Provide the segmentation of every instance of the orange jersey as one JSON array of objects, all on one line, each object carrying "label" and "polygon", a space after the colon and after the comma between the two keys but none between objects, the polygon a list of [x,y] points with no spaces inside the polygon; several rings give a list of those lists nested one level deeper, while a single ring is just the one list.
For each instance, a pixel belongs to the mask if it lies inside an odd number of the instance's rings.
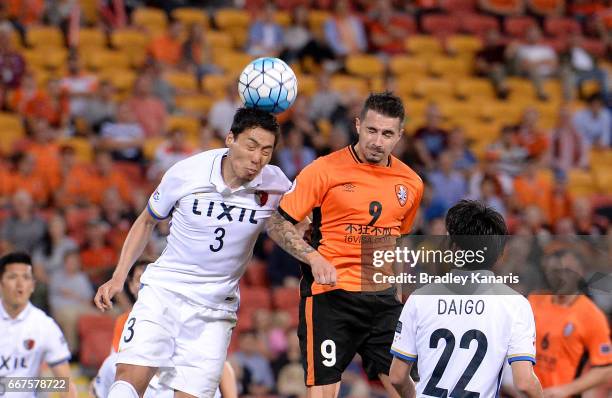
[{"label": "orange jersey", "polygon": [[395,157],[391,157],[388,166],[371,165],[360,161],[353,148],[349,146],[324,157],[319,158],[302,170],[296,178],[293,188],[280,200],[279,211],[291,222],[301,221],[312,212],[313,216],[313,245],[337,270],[337,282],[334,287],[315,284],[309,269],[304,269],[302,291],[304,295],[316,294],[335,289],[362,291],[362,242],[373,243],[391,239],[395,245],[395,238],[410,231],[423,194],[423,181],[413,170]]},{"label": "orange jersey", "polygon": [[131,311],[126,311],[117,317],[115,321],[113,333],[112,347],[115,352],[119,352],[119,346],[122,333],[125,324]]},{"label": "orange jersey", "polygon": [[610,329],[605,315],[592,301],[585,296],[580,296],[569,306],[554,304],[550,295],[532,295],[528,297],[534,313],[536,328],[536,341],[537,363],[534,370],[544,388],[566,384],[574,380],[577,376],[583,354],[588,353],[589,363],[593,366],[599,366],[612,364],[612,355],[610,341]]}]

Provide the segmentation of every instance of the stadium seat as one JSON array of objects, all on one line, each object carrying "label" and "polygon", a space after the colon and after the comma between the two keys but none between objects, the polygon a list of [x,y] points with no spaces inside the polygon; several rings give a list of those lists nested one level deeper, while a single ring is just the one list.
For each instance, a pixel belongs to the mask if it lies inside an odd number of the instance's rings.
[{"label": "stadium seat", "polygon": [[590,155],[590,163],[592,168],[597,170],[598,169],[607,169],[612,170],[612,150],[591,150]]},{"label": "stadium seat", "polygon": [[197,81],[196,77],[193,73],[185,72],[174,71],[170,71],[163,75],[163,79],[169,84],[176,90],[186,92],[195,92],[197,89]]},{"label": "stadium seat", "polygon": [[272,309],[272,300],[271,296],[270,291],[267,287],[249,287],[245,288],[241,285],[240,293],[241,297],[241,309]]},{"label": "stadium seat", "polygon": [[460,118],[467,118],[476,119],[479,114],[478,105],[479,107],[479,102],[473,101],[475,102],[459,101],[448,100],[446,101],[440,102],[439,106],[442,114],[445,118],[452,120],[456,120]]},{"label": "stadium seat", "polygon": [[608,167],[601,167],[594,170],[594,174],[597,185],[598,191],[605,194],[612,194],[612,169]]},{"label": "stadium seat", "polygon": [[231,35],[226,32],[210,31],[205,33],[205,36],[207,41],[213,50],[220,49],[233,49],[233,39]]},{"label": "stadium seat", "polygon": [[583,38],[583,47],[589,52],[594,55],[598,57],[603,57],[606,51],[606,47],[605,43],[601,40],[597,39],[591,39]]},{"label": "stadium seat", "polygon": [[308,22],[310,30],[317,36],[321,37],[323,36],[324,26],[325,23],[331,15],[328,11],[322,10],[310,9],[308,15]]},{"label": "stadium seat", "polygon": [[344,93],[353,92],[364,95],[369,91],[368,83],[365,79],[343,75],[333,75],[330,80],[330,87],[335,91]]},{"label": "stadium seat", "polygon": [[99,70],[117,68],[129,69],[131,65],[130,59],[125,52],[108,50],[96,50],[94,51],[89,51],[83,55],[85,55],[85,62],[87,67],[92,70]]},{"label": "stadium seat", "polygon": [[92,143],[88,139],[80,137],[73,137],[64,139],[60,143],[60,145],[72,147],[75,151],[76,158],[80,161],[86,163],[90,163],[93,159],[93,150]]},{"label": "stadium seat", "polygon": [[366,78],[371,78],[381,76],[384,72],[385,67],[378,57],[371,55],[351,55],[346,58],[346,69],[350,74]]},{"label": "stadium seat", "polygon": [[137,7],[132,14],[132,20],[133,24],[140,27],[144,27],[148,29],[152,32],[157,32],[162,31],[166,29],[168,23],[166,14],[161,10],[156,8],[148,7]]},{"label": "stadium seat", "polygon": [[472,71],[472,61],[464,58],[456,57],[435,57],[430,59],[429,64],[429,70],[432,75],[440,77],[466,77],[470,75]]},{"label": "stadium seat", "polygon": [[212,97],[205,95],[197,94],[195,95],[185,95],[177,96],[175,100],[177,107],[184,111],[195,113],[202,115],[206,115],[214,102],[214,100]]},{"label": "stadium seat", "polygon": [[227,73],[232,76],[238,76],[242,71],[246,65],[250,63],[254,59],[250,55],[243,52],[232,51],[224,52],[222,56],[215,56],[215,64],[221,68]]},{"label": "stadium seat", "polygon": [[201,83],[203,91],[213,98],[222,98],[225,96],[226,90],[227,85],[232,82],[233,79],[225,75],[212,74],[206,75],[202,78]]},{"label": "stadium seat", "polygon": [[453,87],[450,81],[442,79],[438,79],[424,78],[417,81],[414,87],[414,95],[431,100],[435,100],[451,98],[453,94]]},{"label": "stadium seat", "polygon": [[490,81],[486,79],[474,78],[459,79],[455,84],[455,93],[457,97],[467,100],[476,99],[491,99],[495,98],[495,91]]},{"label": "stadium seat", "polygon": [[568,174],[568,189],[571,194],[577,197],[590,195],[597,192],[598,187],[596,181],[591,173],[587,171],[576,169],[571,169]]},{"label": "stadium seat", "polygon": [[507,34],[514,38],[518,38],[520,39],[524,37],[529,28],[538,24],[532,17],[526,16],[517,16],[515,17],[509,17],[505,19],[504,25],[504,29]]},{"label": "stadium seat", "polygon": [[249,36],[248,28],[240,27],[232,27],[225,30],[229,35],[232,39],[232,43],[234,48],[242,49],[247,47],[248,43],[248,34]]},{"label": "stadium seat", "polygon": [[393,75],[400,77],[406,74],[410,74],[412,76],[425,76],[428,71],[428,63],[426,58],[416,56],[396,55],[391,58],[389,63],[389,67]]},{"label": "stadium seat", "polygon": [[464,13],[473,12],[476,8],[477,0],[440,0],[439,3],[440,8],[448,12],[456,15]]},{"label": "stadium seat", "polygon": [[432,36],[426,35],[415,35],[407,38],[405,44],[407,50],[412,54],[420,55],[427,54],[442,54],[443,48],[438,38]]},{"label": "stadium seat", "polygon": [[79,30],[78,37],[78,47],[88,47],[101,48],[106,47],[107,41],[105,35],[101,29],[91,28],[83,28]]},{"label": "stadium seat", "polygon": [[456,54],[459,56],[467,56],[472,57],[477,51],[481,49],[483,45],[482,40],[478,36],[470,35],[452,35],[446,39],[446,45],[447,51],[452,54]]},{"label": "stadium seat", "polygon": [[194,117],[188,116],[171,115],[167,119],[166,130],[169,131],[175,128],[179,128],[185,131],[187,135],[193,137],[199,134],[200,127],[200,123],[198,119]]},{"label": "stadium seat", "polygon": [[507,78],[507,85],[510,91],[510,98],[531,99],[535,99],[535,90],[533,84],[528,80],[524,78],[515,77]]},{"label": "stadium seat", "polygon": [[214,16],[216,24],[221,30],[226,30],[230,28],[240,27],[241,28],[247,29],[251,22],[251,16],[247,11],[239,9],[231,8],[224,8],[217,11]]},{"label": "stadium seat", "polygon": [[438,36],[447,36],[455,33],[459,31],[460,27],[460,21],[457,17],[453,15],[439,14],[429,14],[422,17],[422,23],[423,31],[426,33]]},{"label": "stadium seat", "polygon": [[545,33],[551,36],[565,37],[574,33],[580,33],[581,31],[580,25],[575,19],[566,17],[547,17],[544,22],[544,27]]},{"label": "stadium seat", "polygon": [[95,25],[98,21],[99,13],[99,0],[79,0],[80,9],[82,14],[83,20],[87,26],[91,26]]},{"label": "stadium seat", "polygon": [[112,46],[118,49],[144,48],[149,44],[149,39],[146,34],[139,30],[131,28],[127,28],[125,29],[120,29],[114,30],[111,34],[111,42]]},{"label": "stadium seat", "polygon": [[397,85],[397,90],[400,97],[410,97],[415,96],[415,88],[417,81],[424,78],[423,76],[418,79],[411,78],[413,77],[409,75],[398,76]]},{"label": "stadium seat", "polygon": [[104,315],[84,315],[79,318],[77,326],[81,344],[79,360],[82,366],[97,369],[109,354],[111,349],[114,324],[114,318]]},{"label": "stadium seat", "polygon": [[251,260],[247,267],[244,277],[249,286],[254,287],[268,287],[269,285],[267,271],[267,266],[265,262],[255,260]]},{"label": "stadium seat", "polygon": [[200,25],[208,29],[209,24],[209,20],[205,10],[201,8],[184,7],[180,7],[173,10],[171,14],[173,18],[181,22],[187,27],[196,24]]},{"label": "stadium seat", "polygon": [[461,22],[461,28],[462,32],[477,35],[481,37],[488,31],[492,29],[499,30],[499,25],[497,20],[495,17],[486,15],[473,13],[467,14],[462,14],[460,18]]},{"label": "stadium seat", "polygon": [[292,19],[290,13],[286,11],[277,11],[274,16],[274,19],[276,23],[285,28],[290,26],[292,22]]},{"label": "stadium seat", "polygon": [[107,68],[100,71],[98,75],[101,80],[106,80],[110,82],[117,90],[121,92],[125,92],[132,89],[133,86],[136,79],[136,73],[130,69],[122,68],[116,68]]},{"label": "stadium seat", "polygon": [[145,158],[149,161],[155,159],[155,154],[159,146],[164,142],[164,138],[160,137],[150,137],[145,140],[143,148],[143,154]]},{"label": "stadium seat", "polygon": [[301,74],[296,76],[298,83],[298,94],[300,95],[311,96],[316,93],[318,89],[318,85],[316,79],[311,75],[305,75]]},{"label": "stadium seat", "polygon": [[15,132],[21,135],[25,134],[25,132],[23,124],[22,119],[18,114],[6,112],[0,112],[0,134],[4,134],[8,132]]},{"label": "stadium seat", "polygon": [[497,101],[486,101],[479,109],[479,116],[485,120],[508,124],[517,124],[525,108],[522,105],[518,106],[510,103]]},{"label": "stadium seat", "polygon": [[28,29],[26,33],[26,42],[29,46],[33,47],[46,46],[65,47],[64,37],[61,31],[58,27],[52,26],[33,26]]},{"label": "stadium seat", "polygon": [[300,296],[298,287],[276,287],[273,291],[273,305],[275,309],[289,311],[294,309],[299,308],[300,302]]}]

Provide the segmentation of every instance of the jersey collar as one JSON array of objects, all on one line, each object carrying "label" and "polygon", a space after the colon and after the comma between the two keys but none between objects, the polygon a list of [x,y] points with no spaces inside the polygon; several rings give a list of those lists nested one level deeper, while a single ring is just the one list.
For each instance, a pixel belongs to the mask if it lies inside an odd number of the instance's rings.
[{"label": "jersey collar", "polygon": [[18,314],[16,318],[11,318],[9,314],[6,311],[3,304],[1,298],[0,301],[0,319],[4,320],[8,320],[23,321],[27,316],[30,312],[33,305],[29,302],[28,303],[24,309]]},{"label": "jersey collar", "polygon": [[218,193],[225,195],[229,195],[240,190],[251,189],[255,188],[261,185],[263,180],[262,176],[263,170],[250,182],[235,189],[230,189],[225,183],[222,176],[222,159],[228,155],[228,150],[223,153],[218,155],[214,158],[211,173],[210,179],[211,183],[215,186]]},{"label": "jersey collar", "polygon": [[[352,144],[348,146],[349,152],[351,156],[355,161],[357,163],[366,164],[366,162],[363,162],[359,157],[355,149],[355,145],[357,144]],[[387,165],[381,167],[387,167],[391,166],[391,156],[389,156],[388,159]]]}]

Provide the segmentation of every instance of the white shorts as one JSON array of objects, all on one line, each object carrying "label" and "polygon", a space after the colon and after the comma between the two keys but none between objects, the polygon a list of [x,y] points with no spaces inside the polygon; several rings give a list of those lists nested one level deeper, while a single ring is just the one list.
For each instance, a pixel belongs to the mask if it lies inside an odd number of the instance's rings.
[{"label": "white shorts", "polygon": [[185,297],[165,289],[145,284],[139,292],[138,298],[125,324],[121,338],[117,363],[129,364],[159,368],[160,372],[160,384],[175,390],[181,391],[199,397],[214,397],[218,387],[230,341],[232,331],[236,324],[236,313],[228,311],[213,309],[196,304]]}]

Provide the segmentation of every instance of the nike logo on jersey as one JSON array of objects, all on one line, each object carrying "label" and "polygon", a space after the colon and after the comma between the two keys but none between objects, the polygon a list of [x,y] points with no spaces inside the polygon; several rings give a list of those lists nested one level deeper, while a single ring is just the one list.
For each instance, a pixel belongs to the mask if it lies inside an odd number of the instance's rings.
[{"label": "nike logo on jersey", "polygon": [[[15,370],[20,368],[24,369],[28,368],[27,367],[26,357],[14,357],[10,356],[6,357],[0,354],[0,371],[5,370]],[[11,367],[12,364],[12,369]]]},{"label": "nike logo on jersey", "polygon": [[[199,199],[194,199],[192,210],[193,214],[198,215],[204,214],[208,217],[215,217],[219,220],[227,219],[229,222],[233,222],[236,216],[238,222],[248,222],[252,224],[256,224],[259,222],[255,218],[256,210],[242,208],[232,205],[227,205],[222,202],[209,201],[207,208],[206,205],[201,206]],[[247,218],[247,212],[249,213]]]}]

